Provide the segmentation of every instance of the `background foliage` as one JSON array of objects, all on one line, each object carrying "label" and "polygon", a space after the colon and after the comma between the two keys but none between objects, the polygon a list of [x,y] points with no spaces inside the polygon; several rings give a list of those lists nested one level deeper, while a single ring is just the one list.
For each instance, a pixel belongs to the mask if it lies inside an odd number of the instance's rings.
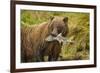
[{"label": "background foliage", "polygon": [[38,26],[38,24],[43,22],[48,21],[51,16],[67,16],[69,20],[68,19],[69,33],[67,37],[68,38],[73,41],[75,42],[73,43],[69,43],[62,47],[62,51],[60,55],[60,59],[58,60],[82,60],[89,59],[89,52],[90,48],[89,41],[89,13],[73,12],[58,12],[42,11],[37,11],[25,10],[21,10],[21,27],[26,26],[37,24]]}]

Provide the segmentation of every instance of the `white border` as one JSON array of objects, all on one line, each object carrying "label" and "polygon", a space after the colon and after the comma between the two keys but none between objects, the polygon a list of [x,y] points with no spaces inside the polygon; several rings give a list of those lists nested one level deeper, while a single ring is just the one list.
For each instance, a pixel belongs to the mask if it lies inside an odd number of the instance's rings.
[{"label": "white border", "polygon": [[[92,9],[79,8],[75,8],[63,7],[57,7],[43,6],[28,5],[16,5],[16,69],[31,68],[35,68],[46,67],[65,66],[81,65],[84,65],[89,64],[87,65],[91,64],[94,64],[94,10]],[[57,11],[72,12],[77,12],[90,13],[90,59],[88,60],[77,60],[75,61],[76,60],[72,61],[64,61],[50,62],[45,62],[31,63],[19,63],[21,62],[20,59],[20,43],[21,45],[20,40],[20,13],[21,9],[30,10],[40,10],[53,11]]]}]

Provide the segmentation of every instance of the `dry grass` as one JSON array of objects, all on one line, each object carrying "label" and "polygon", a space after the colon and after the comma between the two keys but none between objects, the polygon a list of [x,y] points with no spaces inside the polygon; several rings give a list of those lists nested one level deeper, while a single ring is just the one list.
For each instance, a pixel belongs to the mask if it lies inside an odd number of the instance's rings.
[{"label": "dry grass", "polygon": [[[56,12],[40,11],[28,11],[22,10],[21,13],[21,22],[22,22],[26,23],[24,24],[28,26],[28,25],[32,25],[36,24],[46,21],[50,20],[49,19],[49,17],[54,16],[67,16],[69,19],[68,23],[69,29],[69,33],[67,37],[68,38],[72,40],[73,41],[75,42],[73,44],[69,43],[62,47],[62,51],[60,55],[60,59],[58,60],[82,60],[89,59],[89,47],[90,49],[89,40],[89,14],[87,13],[83,13],[67,12]],[[23,27],[23,23],[21,26]]]}]

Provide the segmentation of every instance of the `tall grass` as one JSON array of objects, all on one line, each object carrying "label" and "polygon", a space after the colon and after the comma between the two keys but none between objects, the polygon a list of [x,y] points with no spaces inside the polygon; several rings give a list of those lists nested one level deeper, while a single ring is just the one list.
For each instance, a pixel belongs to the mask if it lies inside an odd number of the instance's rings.
[{"label": "tall grass", "polygon": [[89,59],[89,51],[90,49],[89,40],[90,42],[89,37],[89,29],[90,31],[89,27],[90,23],[89,22],[89,13],[75,12],[55,12],[51,11],[53,12],[47,11],[37,11],[25,10],[21,10],[21,23],[25,22],[24,23],[26,24],[21,24],[22,27],[28,25],[26,26],[37,24],[37,25],[42,22],[48,21],[51,16],[67,16],[68,18],[69,33],[67,37],[69,39],[75,42],[73,43],[69,43],[62,47],[62,51],[60,55],[61,56],[61,60],[82,60]]}]

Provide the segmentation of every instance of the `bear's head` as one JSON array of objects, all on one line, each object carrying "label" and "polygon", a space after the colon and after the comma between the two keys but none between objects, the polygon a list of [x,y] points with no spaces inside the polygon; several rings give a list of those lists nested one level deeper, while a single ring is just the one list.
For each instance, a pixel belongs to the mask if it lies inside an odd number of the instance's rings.
[{"label": "bear's head", "polygon": [[62,36],[66,37],[65,36],[67,35],[68,31],[68,17],[64,17],[54,16],[56,17],[51,17],[51,18],[50,22],[49,27],[51,34],[51,35],[56,37],[58,34],[62,33]]},{"label": "bear's head", "polygon": [[61,41],[62,40],[63,42],[64,36],[65,38],[69,30],[68,29],[68,17],[64,17],[54,16],[56,17],[52,17],[51,16],[50,21],[48,25],[49,35],[46,39],[48,41],[55,41],[53,40]]}]

